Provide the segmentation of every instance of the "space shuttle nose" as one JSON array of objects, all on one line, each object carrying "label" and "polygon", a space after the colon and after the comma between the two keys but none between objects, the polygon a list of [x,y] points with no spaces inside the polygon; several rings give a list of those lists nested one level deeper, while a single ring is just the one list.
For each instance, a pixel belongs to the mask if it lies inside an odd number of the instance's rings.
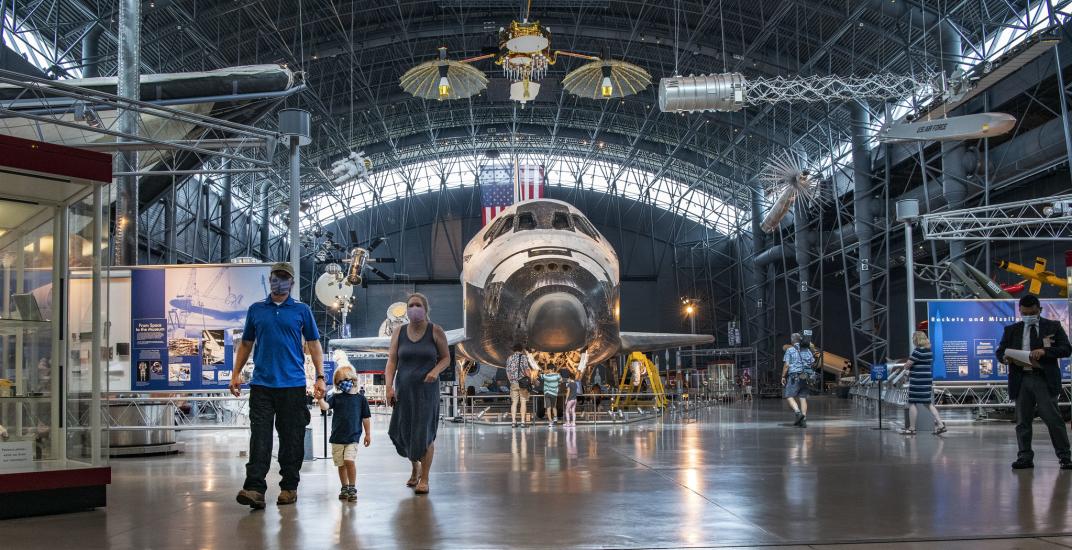
[{"label": "space shuttle nose", "polygon": [[559,352],[576,350],[585,344],[587,329],[585,309],[579,300],[571,294],[558,292],[542,296],[533,302],[527,317],[528,345],[540,351]]}]

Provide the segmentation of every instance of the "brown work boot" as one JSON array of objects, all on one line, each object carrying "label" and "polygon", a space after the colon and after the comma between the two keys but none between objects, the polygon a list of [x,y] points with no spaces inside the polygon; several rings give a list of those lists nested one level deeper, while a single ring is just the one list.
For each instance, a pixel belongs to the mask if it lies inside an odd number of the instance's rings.
[{"label": "brown work boot", "polygon": [[237,494],[236,501],[240,504],[245,505],[257,510],[265,508],[265,502],[263,493],[244,489]]},{"label": "brown work boot", "polygon": [[279,495],[277,499],[277,505],[285,505],[294,504],[297,499],[297,490],[282,490]]}]

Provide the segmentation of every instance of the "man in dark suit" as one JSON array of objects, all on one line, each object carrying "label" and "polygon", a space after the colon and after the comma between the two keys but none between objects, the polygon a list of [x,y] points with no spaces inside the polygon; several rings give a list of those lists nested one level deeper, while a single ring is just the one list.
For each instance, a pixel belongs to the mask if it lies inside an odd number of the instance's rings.
[{"label": "man in dark suit", "polygon": [[[1018,456],[1011,468],[1018,469],[1033,468],[1032,425],[1036,411],[1047,427],[1062,469],[1072,470],[1072,453],[1067,432],[1057,407],[1058,399],[1061,389],[1061,377],[1058,360],[1072,355],[1072,347],[1060,322],[1040,317],[1041,305],[1036,295],[1025,295],[1019,302],[1022,321],[1005,327],[997,352],[998,362],[1009,364],[1009,396],[1015,403]],[[1030,351],[1031,366],[1007,359],[1005,355],[1006,349]]]}]

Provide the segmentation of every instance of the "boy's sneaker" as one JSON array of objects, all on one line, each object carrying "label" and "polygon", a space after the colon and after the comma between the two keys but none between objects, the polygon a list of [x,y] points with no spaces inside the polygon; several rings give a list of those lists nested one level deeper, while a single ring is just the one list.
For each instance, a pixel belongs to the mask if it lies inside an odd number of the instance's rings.
[{"label": "boy's sneaker", "polygon": [[338,498],[340,501],[344,501],[348,499],[349,495],[349,491],[350,491],[348,486],[343,486],[340,491]]},{"label": "boy's sneaker", "polygon": [[357,502],[356,487],[352,486],[351,486],[348,493],[347,498],[348,502]]}]

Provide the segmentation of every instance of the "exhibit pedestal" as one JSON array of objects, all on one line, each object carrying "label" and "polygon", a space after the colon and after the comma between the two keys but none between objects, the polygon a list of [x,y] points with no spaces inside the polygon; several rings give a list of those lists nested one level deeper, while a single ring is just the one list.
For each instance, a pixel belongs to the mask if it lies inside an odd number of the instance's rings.
[{"label": "exhibit pedestal", "polygon": [[25,471],[6,473],[0,470],[0,519],[6,519],[83,511],[106,506],[107,486],[111,481],[111,467],[96,467],[63,469],[43,467],[36,471]]}]

